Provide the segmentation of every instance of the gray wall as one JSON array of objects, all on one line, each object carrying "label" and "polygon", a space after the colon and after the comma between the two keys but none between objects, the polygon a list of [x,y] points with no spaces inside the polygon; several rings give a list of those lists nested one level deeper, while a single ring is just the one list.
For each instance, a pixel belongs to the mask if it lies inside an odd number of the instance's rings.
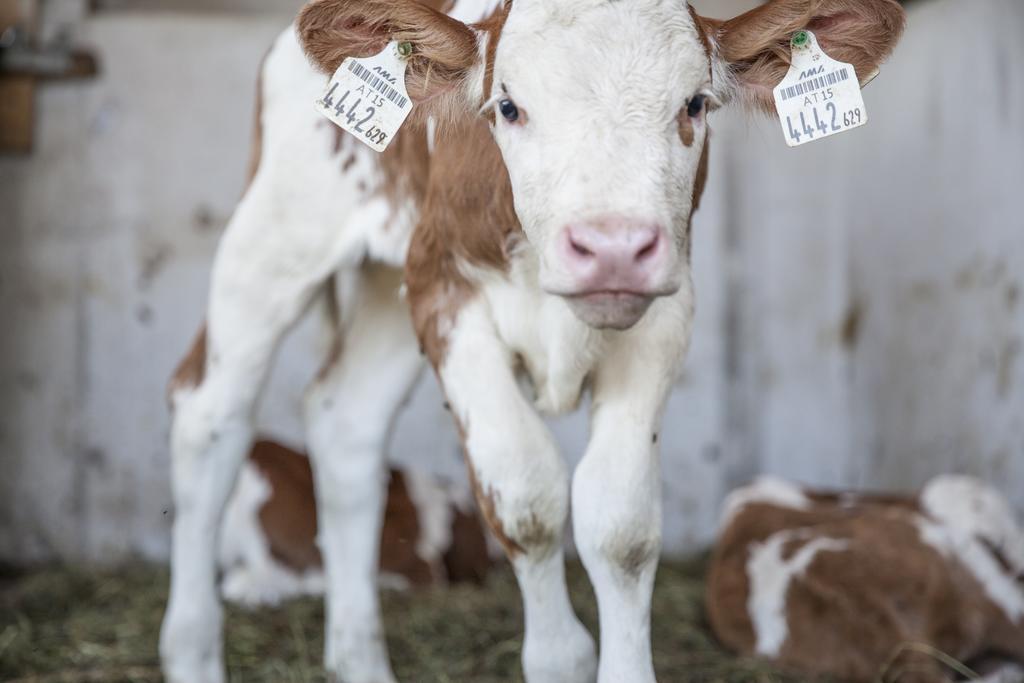
[{"label": "gray wall", "polygon": [[[694,230],[698,315],[692,352],[666,415],[663,442],[667,550],[678,553],[709,542],[720,499],[729,488],[762,471],[821,485],[912,488],[938,472],[965,471],[990,479],[1024,507],[1024,226],[1019,207],[1024,180],[1024,81],[1008,71],[1024,59],[1024,6],[1017,0],[937,0],[914,7],[908,37],[865,94],[872,121],[863,129],[793,151],[786,148],[777,125],[734,113],[715,114],[711,182]],[[256,63],[288,16],[256,12],[203,14],[109,11],[78,22],[78,35],[100,53],[104,74],[96,81],[45,86],[41,92],[37,151],[28,159],[0,159],[0,360],[0,557],[16,561],[62,558],[110,562],[133,556],[166,558],[170,515],[164,382],[201,320],[212,250],[243,186]],[[428,375],[401,421],[392,450],[396,459],[463,476],[454,434]],[[261,413],[264,430],[300,444],[299,396],[318,359],[314,330],[307,323],[286,344]],[[554,424],[570,460],[579,457],[587,431],[583,415]],[[73,3],[59,3],[61,20],[78,20]],[[722,2],[706,2],[719,17],[729,13]]]}]

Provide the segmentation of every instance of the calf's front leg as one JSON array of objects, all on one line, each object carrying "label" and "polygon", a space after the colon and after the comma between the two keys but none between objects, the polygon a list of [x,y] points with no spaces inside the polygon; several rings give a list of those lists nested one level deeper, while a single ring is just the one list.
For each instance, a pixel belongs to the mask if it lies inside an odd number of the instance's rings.
[{"label": "calf's front leg", "polygon": [[600,620],[600,648],[599,683],[654,683],[650,638],[650,610],[653,586],[661,545],[661,497],[657,437],[662,411],[675,371],[684,352],[687,327],[682,326],[677,336],[652,334],[646,329],[616,337],[610,356],[604,359],[594,375],[591,440],[574,476],[572,494],[574,531],[577,548],[596,592]]},{"label": "calf's front leg", "polygon": [[529,683],[594,683],[596,660],[592,638],[578,620],[569,601],[564,574],[563,535],[568,509],[569,490],[567,469],[545,425],[519,391],[514,375],[512,354],[497,337],[485,313],[472,305],[462,311],[450,336],[448,350],[438,369],[439,375],[459,425],[478,502],[491,529],[504,546],[514,568],[524,602],[525,632],[522,658],[525,677]]}]

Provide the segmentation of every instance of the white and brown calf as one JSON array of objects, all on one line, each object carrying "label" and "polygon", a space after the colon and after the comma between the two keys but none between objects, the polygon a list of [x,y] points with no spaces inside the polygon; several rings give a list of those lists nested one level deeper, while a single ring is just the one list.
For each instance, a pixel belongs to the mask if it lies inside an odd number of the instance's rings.
[{"label": "white and brown calf", "polygon": [[823,675],[858,683],[936,683],[957,680],[942,655],[960,662],[1002,663],[984,680],[1005,683],[1024,683],[1024,535],[1003,497],[974,478],[945,475],[930,482],[918,496],[866,496],[809,492],[781,480],[765,479],[733,493],[726,503],[722,531],[708,572],[707,608],[711,624],[720,641],[741,653],[769,658],[780,665],[805,675]]},{"label": "white and brown calf", "polygon": [[[283,600],[302,595],[318,595],[324,592],[323,564],[317,538],[318,527],[312,473],[308,457],[276,442],[264,440],[256,442],[242,470],[221,523],[218,560],[221,571],[221,592],[225,599],[249,606],[277,604]],[[399,589],[468,581],[482,582],[493,561],[469,492],[416,471],[391,469],[381,535],[380,560],[381,586]]]},{"label": "white and brown calf", "polygon": [[[327,591],[326,668],[344,683],[392,682],[379,616],[376,573],[385,476],[382,449],[393,417],[421,367],[421,347],[439,378],[459,426],[480,507],[512,560],[525,604],[524,672],[529,682],[653,682],[648,611],[660,544],[660,492],[656,441],[663,405],[688,344],[693,306],[689,260],[691,215],[700,198],[706,171],[709,108],[738,100],[769,110],[772,88],[784,77],[791,33],[809,26],[829,53],[869,77],[892,49],[902,29],[903,12],[894,0],[776,0],[725,23],[700,17],[682,0],[457,0],[447,15],[412,0],[317,0],[274,45],[262,70],[259,154],[253,180],[221,242],[213,272],[207,328],[175,381],[172,440],[175,505],[171,596],[161,636],[163,666],[171,683],[222,682],[221,614],[214,583],[217,524],[253,436],[252,414],[278,342],[334,273],[341,284],[343,349],[307,393],[308,442],[316,480]],[[379,156],[324,125],[310,104],[345,57],[377,54],[391,39],[412,43],[405,83],[417,107],[389,150]],[[576,543],[595,588],[601,615],[601,657],[571,608],[564,580],[562,540],[571,500]],[[572,411],[590,390],[591,440],[572,480],[539,414]],[[398,270],[404,264],[408,302],[400,300]]]}]

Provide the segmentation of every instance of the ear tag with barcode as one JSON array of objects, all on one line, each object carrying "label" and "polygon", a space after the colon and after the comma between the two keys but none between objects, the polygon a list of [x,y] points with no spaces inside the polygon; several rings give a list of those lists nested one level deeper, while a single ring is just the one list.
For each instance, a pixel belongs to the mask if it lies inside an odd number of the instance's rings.
[{"label": "ear tag with barcode", "polygon": [[792,57],[791,66],[785,78],[773,91],[779,117],[787,144],[794,147],[818,140],[859,127],[867,123],[867,114],[858,77],[852,65],[834,60],[821,49],[814,34],[809,31],[799,31],[791,39]]},{"label": "ear tag with barcode", "polygon": [[406,58],[411,52],[411,44],[392,41],[378,54],[365,58],[346,58],[330,80],[324,95],[315,104],[317,111],[376,151],[381,153],[387,148],[413,107],[405,85]]}]

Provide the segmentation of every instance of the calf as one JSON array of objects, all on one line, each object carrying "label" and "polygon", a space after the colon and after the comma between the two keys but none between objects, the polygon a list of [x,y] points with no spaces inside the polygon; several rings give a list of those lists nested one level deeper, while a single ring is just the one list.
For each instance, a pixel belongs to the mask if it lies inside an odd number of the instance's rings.
[{"label": "calf", "polygon": [[1021,683],[1024,677],[1024,595],[1024,535],[1001,496],[973,478],[946,475],[930,482],[917,497],[878,497],[813,493],[782,481],[766,479],[732,494],[726,503],[723,527],[708,574],[707,608],[712,628],[723,643],[744,654],[761,656],[806,675],[825,675],[860,683],[932,683],[955,680],[950,664],[992,656],[1017,662],[1001,668],[985,680]]},{"label": "calf", "polygon": [[[324,585],[322,558],[317,543],[317,523],[312,472],[307,457],[270,440],[256,442],[239,478],[221,523],[219,562],[222,573],[221,587],[224,598],[247,605],[274,604],[290,597],[323,593]],[[492,563],[486,538],[471,503],[470,494],[423,474],[391,469],[382,529],[380,564],[382,585],[398,588],[432,585],[463,581],[482,581]]]},{"label": "calf", "polygon": [[[421,367],[420,348],[439,378],[459,428],[480,509],[512,561],[525,604],[524,673],[529,682],[653,682],[649,637],[650,600],[661,540],[657,432],[663,406],[688,345],[693,307],[690,267],[690,224],[707,176],[708,110],[734,100],[770,110],[772,89],[787,73],[790,36],[811,27],[830,56],[853,65],[862,81],[874,74],[902,31],[903,12],[894,0],[777,0],[726,22],[701,18],[682,0],[456,0],[447,14],[412,0],[316,0],[275,43],[262,70],[259,152],[251,184],[227,228],[214,264],[206,329],[173,383],[172,461],[175,508],[170,599],[161,635],[163,667],[171,683],[222,682],[221,610],[214,587],[217,522],[252,439],[252,414],[278,342],[333,274],[342,286],[341,344],[306,396],[308,441],[316,478],[327,593],[326,668],[345,683],[393,682],[379,619],[376,572],[385,476],[382,449],[393,417]],[[380,155],[323,125],[311,104],[346,57],[376,54],[392,41],[409,44],[406,83],[416,109],[386,152]],[[565,586],[562,543],[571,497],[576,545],[594,585],[600,610],[600,663],[591,636],[574,615]],[[572,411],[590,391],[591,439],[573,480],[539,414]],[[403,262],[407,304],[398,295]]]}]

